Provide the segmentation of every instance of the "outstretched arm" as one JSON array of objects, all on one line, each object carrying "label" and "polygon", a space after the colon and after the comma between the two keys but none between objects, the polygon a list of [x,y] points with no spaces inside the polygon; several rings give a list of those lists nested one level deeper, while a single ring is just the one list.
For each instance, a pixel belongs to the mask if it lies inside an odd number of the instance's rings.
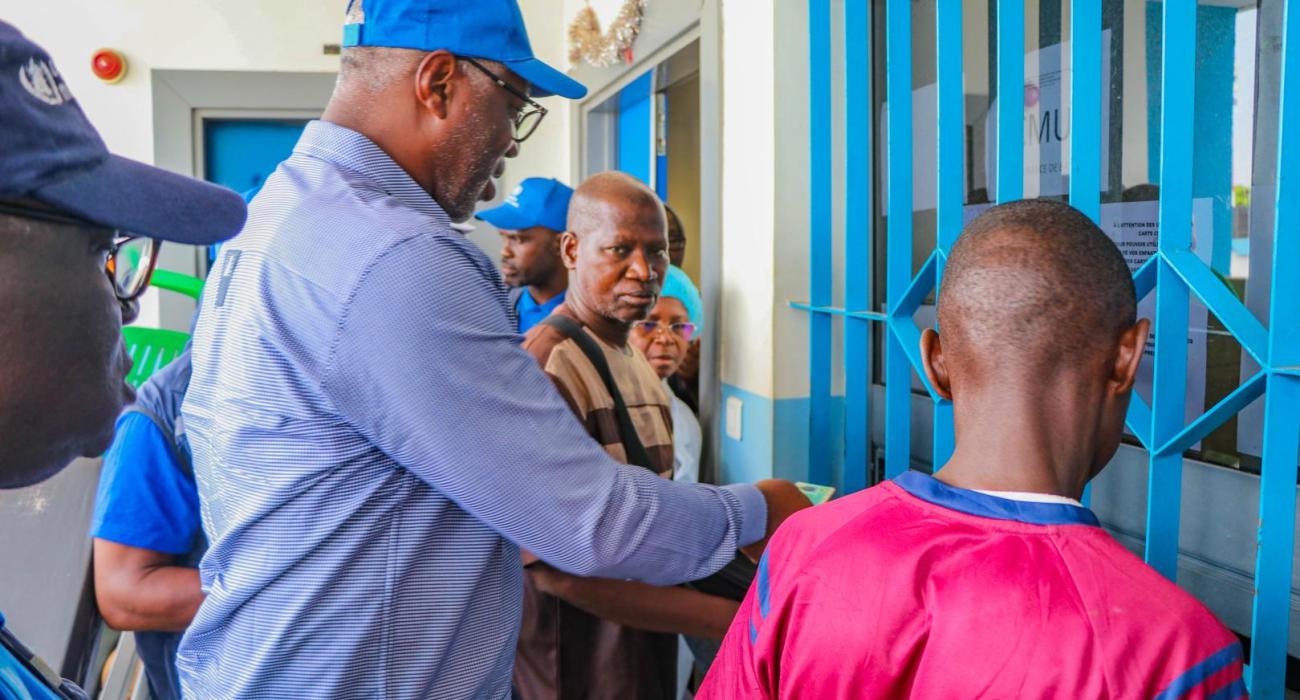
[{"label": "outstretched arm", "polygon": [[[632,578],[665,585],[705,577],[729,561],[737,548],[762,541],[769,532],[765,494],[751,486],[710,487],[669,482],[644,469],[619,465],[589,436],[531,356],[520,347],[501,290],[490,273],[491,263],[467,242],[421,232],[388,252],[359,281],[334,339],[335,347],[321,386],[340,414],[372,443],[486,525],[555,566],[577,574]],[[392,313],[394,303],[402,303],[405,313]]]},{"label": "outstretched arm", "polygon": [[554,595],[591,614],[621,625],[654,632],[683,634],[722,640],[739,606],[738,602],[681,587],[658,587],[633,581],[576,577],[540,563],[528,568],[528,576],[539,590]]}]

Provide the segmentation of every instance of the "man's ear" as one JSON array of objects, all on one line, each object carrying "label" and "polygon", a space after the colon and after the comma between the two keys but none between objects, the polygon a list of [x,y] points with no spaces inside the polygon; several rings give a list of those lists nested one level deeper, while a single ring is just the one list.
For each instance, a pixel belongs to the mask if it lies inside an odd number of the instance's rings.
[{"label": "man's ear", "polygon": [[920,348],[924,370],[930,385],[939,396],[951,402],[952,397],[951,382],[939,335],[933,328],[926,328],[922,333],[920,340]]},{"label": "man's ear", "polygon": [[1115,394],[1122,395],[1130,391],[1134,385],[1137,372],[1143,356],[1149,335],[1150,323],[1149,319],[1140,319],[1136,324],[1121,333],[1118,342],[1118,349],[1111,372],[1110,382]]},{"label": "man's ear", "polygon": [[415,90],[418,101],[436,118],[445,119],[449,113],[449,103],[454,93],[463,84],[457,80],[462,74],[455,56],[446,50],[438,50],[426,55],[419,65],[415,73]]},{"label": "man's ear", "polygon": [[565,267],[570,270],[576,269],[577,263],[579,241],[575,233],[568,231],[563,231],[559,238],[559,250],[562,261]]}]

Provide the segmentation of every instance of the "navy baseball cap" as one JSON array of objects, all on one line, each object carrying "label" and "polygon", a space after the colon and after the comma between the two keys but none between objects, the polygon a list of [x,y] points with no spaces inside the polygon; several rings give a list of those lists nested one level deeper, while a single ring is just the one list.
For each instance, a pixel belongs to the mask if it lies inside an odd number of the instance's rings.
[{"label": "navy baseball cap", "polygon": [[147,237],[190,244],[209,244],[232,237],[242,228],[247,210],[240,196],[233,191],[109,153],[99,134],[90,124],[47,53],[11,25],[0,20],[0,198],[32,198],[63,212],[97,225]]},{"label": "navy baseball cap", "polygon": [[587,92],[585,87],[564,73],[535,58],[517,0],[349,0],[343,43],[343,47],[362,46],[404,48],[425,51],[445,50],[456,55],[499,62],[529,83],[536,98],[556,95],[571,99],[583,98]]},{"label": "navy baseball cap", "polygon": [[538,226],[561,232],[566,230],[568,206],[574,190],[555,179],[543,178],[528,178],[521,182],[499,206],[480,212],[475,216],[499,229],[516,231]]}]

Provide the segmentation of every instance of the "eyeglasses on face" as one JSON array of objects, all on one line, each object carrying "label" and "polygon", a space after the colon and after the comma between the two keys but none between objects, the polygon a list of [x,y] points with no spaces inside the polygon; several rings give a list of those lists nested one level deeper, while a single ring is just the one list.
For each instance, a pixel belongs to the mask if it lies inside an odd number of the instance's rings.
[{"label": "eyeglasses on face", "polygon": [[[115,232],[105,263],[105,271],[113,286],[115,295],[120,302],[135,301],[147,288],[158,258],[161,242],[154,239]],[[78,218],[51,211],[9,203],[0,202],[0,213],[42,221],[85,228],[97,226]]]},{"label": "eyeglasses on face", "polygon": [[458,58],[468,63],[489,77],[496,85],[524,103],[526,109],[522,109],[512,117],[514,128],[514,139],[515,143],[521,143],[534,133],[547,113],[546,109],[523,92],[510,85],[498,75],[484,66],[473,58],[459,56]]},{"label": "eyeglasses on face", "polygon": [[661,330],[677,335],[687,341],[691,340],[696,330],[695,324],[687,322],[667,324],[649,320],[639,321],[633,324],[633,329],[645,335],[651,335],[656,333]]}]

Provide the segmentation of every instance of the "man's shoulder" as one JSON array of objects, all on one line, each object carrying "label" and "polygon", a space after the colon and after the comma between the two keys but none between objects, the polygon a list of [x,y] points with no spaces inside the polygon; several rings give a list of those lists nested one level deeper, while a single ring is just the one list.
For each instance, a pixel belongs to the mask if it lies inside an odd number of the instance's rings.
[{"label": "man's shoulder", "polygon": [[847,548],[856,560],[857,555],[876,546],[883,535],[901,522],[912,520],[914,515],[888,485],[881,484],[798,512],[785,521],[774,536],[768,550],[771,557],[798,564],[798,571],[814,573],[823,566],[838,567],[845,561],[841,557]]},{"label": "man's shoulder", "polygon": [[146,461],[156,461],[155,457],[168,457],[168,462],[176,460],[176,448],[174,435],[162,421],[161,417],[139,406],[127,407],[117,421],[112,445],[104,457],[106,462],[129,462],[139,467]]},{"label": "man's shoulder", "polygon": [[536,324],[525,333],[522,347],[537,360],[540,366],[545,369],[552,356],[560,346],[567,344],[576,350],[576,345],[563,331],[543,321]]},{"label": "man's shoulder", "polygon": [[[584,421],[594,409],[612,409],[612,401],[597,370],[581,347],[563,331],[543,320],[530,329],[524,336],[523,348],[532,355],[542,369],[552,380],[577,416]],[[576,321],[570,312],[562,305],[553,312],[552,316],[562,316]],[[589,425],[589,432],[595,429]]]},{"label": "man's shoulder", "polygon": [[1194,690],[1205,690],[1207,686],[1225,687],[1241,685],[1243,656],[1239,640],[1206,605],[1130,553],[1106,534],[1100,533],[1114,545],[1092,566],[1074,566],[1074,580],[1080,591],[1086,591],[1088,608],[1096,612],[1088,620],[1101,642],[1107,664],[1123,670],[1123,677],[1142,680],[1141,694],[1148,697],[1208,697]]},{"label": "man's shoulder", "polygon": [[[261,253],[321,287],[347,285],[351,277],[346,271],[362,271],[391,250],[420,237],[436,248],[472,257],[463,237],[451,229],[449,223],[407,206],[367,176],[335,164],[299,152],[289,159],[267,180],[243,232],[226,247]],[[413,268],[441,261],[410,260]]]},{"label": "man's shoulder", "polygon": [[551,315],[534,325],[524,336],[523,347],[538,361],[542,368],[552,374],[562,365],[565,370],[562,380],[568,381],[574,378],[566,376],[578,367],[590,369],[594,376],[595,369],[587,355],[578,344],[567,332],[548,322],[553,318],[566,318],[580,328],[581,324],[563,304],[553,311]]},{"label": "man's shoulder", "polygon": [[182,404],[189,385],[192,371],[190,350],[186,350],[172,362],[156,372],[138,388],[135,403],[127,411],[136,411],[151,417],[168,436],[177,433],[176,424],[180,417]]},{"label": "man's shoulder", "polygon": [[[1163,635],[1198,640],[1198,645],[1217,650],[1236,638],[1201,601],[1142,561],[1105,531],[1094,528],[1085,534],[1093,538],[1095,547],[1071,548],[1066,544],[1065,555],[1080,578],[1086,576],[1087,583],[1083,591],[1095,585],[1096,596],[1105,600],[1105,607],[1111,610],[1141,612],[1136,614],[1113,616],[1108,622],[1130,628],[1126,633],[1139,633],[1149,637]],[[1092,561],[1081,560],[1090,552]]]}]

